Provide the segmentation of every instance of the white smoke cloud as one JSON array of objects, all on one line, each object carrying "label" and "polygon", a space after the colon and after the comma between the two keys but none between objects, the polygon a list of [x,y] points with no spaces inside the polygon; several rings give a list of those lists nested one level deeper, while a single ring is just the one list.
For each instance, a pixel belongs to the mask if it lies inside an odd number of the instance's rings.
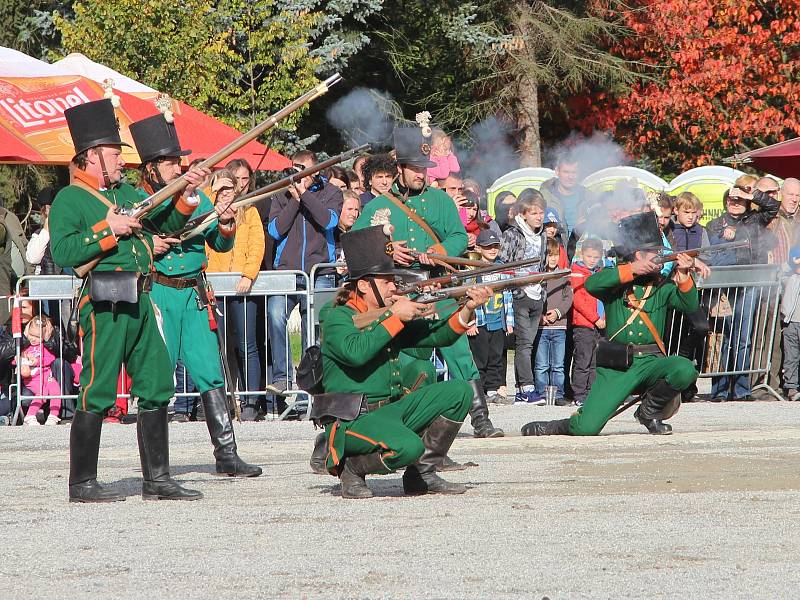
[{"label": "white smoke cloud", "polygon": [[543,165],[554,168],[559,154],[567,152],[578,159],[579,176],[581,180],[587,176],[604,168],[629,165],[631,160],[620,145],[613,141],[610,135],[604,132],[596,131],[589,138],[577,132],[571,133],[566,139],[551,147],[545,149]]},{"label": "white smoke cloud", "polygon": [[368,143],[378,147],[391,145],[391,136],[395,121],[394,116],[397,112],[397,105],[390,95],[376,90],[361,87],[353,90],[333,104],[328,110],[326,115],[328,120],[340,133],[349,146],[356,146]]}]

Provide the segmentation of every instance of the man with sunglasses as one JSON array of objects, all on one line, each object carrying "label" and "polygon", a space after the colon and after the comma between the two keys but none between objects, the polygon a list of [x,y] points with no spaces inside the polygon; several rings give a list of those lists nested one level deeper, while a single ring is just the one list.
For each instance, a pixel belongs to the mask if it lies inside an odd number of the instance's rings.
[{"label": "man with sunglasses", "polygon": [[[166,225],[173,210],[189,218],[215,210],[220,218],[201,233],[182,241],[172,238],[154,236],[156,261],[151,295],[162,316],[164,335],[173,369],[179,358],[188,370],[200,394],[206,422],[214,449],[217,474],[249,477],[261,475],[261,468],[242,461],[239,457],[226,395],[217,339],[209,324],[209,307],[206,302],[206,284],[203,273],[208,263],[205,251],[205,244],[220,252],[231,251],[236,231],[235,212],[229,207],[234,198],[234,180],[220,178],[217,185],[212,186],[219,197],[215,207],[203,192],[197,190],[194,196],[185,202],[163,204],[150,214],[149,224],[154,231],[171,230]],[[144,198],[181,176],[180,159],[192,152],[181,148],[174,125],[160,114],[131,124],[130,131],[141,160],[139,195]],[[180,397],[176,402],[176,420],[189,420],[190,406],[188,399]]]},{"label": "man with sunglasses", "polygon": [[[714,266],[764,264],[768,262],[768,255],[771,248],[768,226],[778,214],[780,205],[770,194],[745,183],[740,183],[724,194],[725,213],[708,223],[707,230],[711,245],[736,241],[749,241],[749,246],[715,254],[713,262]],[[735,357],[734,364],[727,365],[731,370],[740,371],[746,369],[750,361],[752,324],[757,304],[753,288],[745,288],[742,292],[730,294],[734,314],[726,328],[720,355],[724,357]],[[728,400],[751,400],[750,375],[716,377],[712,379],[711,400],[718,402]],[[724,363],[720,368],[728,371]],[[730,351],[730,345],[736,345]]]}]

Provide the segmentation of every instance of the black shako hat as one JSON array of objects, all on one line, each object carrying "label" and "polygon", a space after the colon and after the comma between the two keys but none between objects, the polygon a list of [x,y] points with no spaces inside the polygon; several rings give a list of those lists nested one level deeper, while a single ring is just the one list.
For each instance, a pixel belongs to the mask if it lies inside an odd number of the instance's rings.
[{"label": "black shako hat", "polygon": [[666,250],[655,212],[649,211],[623,218],[619,221],[614,242],[618,256],[628,256],[639,250],[661,251]]},{"label": "black shako hat", "polygon": [[420,127],[401,127],[394,130],[393,137],[397,163],[423,168],[431,168],[436,166],[436,163],[431,160],[429,156],[431,151],[430,143],[430,139],[424,136]]},{"label": "black shako hat", "polygon": [[136,122],[130,125],[129,129],[142,164],[150,162],[159,158],[188,156],[192,150],[182,150],[174,123],[168,123],[163,114],[158,114]]},{"label": "black shako hat", "polygon": [[102,99],[78,105],[65,110],[64,113],[68,126],[75,150],[75,156],[91,148],[102,145],[112,145],[131,146],[121,140],[119,126],[111,99]]},{"label": "black shako hat", "polygon": [[395,268],[393,258],[393,249],[391,240],[384,230],[384,226],[379,225],[352,231],[342,234],[340,239],[348,270],[348,280],[354,281],[367,276],[390,275],[398,275],[402,273]]},{"label": "black shako hat", "polygon": [[38,193],[34,203],[37,207],[41,208],[52,205],[56,195],[56,190],[52,187],[48,186],[41,189]]}]

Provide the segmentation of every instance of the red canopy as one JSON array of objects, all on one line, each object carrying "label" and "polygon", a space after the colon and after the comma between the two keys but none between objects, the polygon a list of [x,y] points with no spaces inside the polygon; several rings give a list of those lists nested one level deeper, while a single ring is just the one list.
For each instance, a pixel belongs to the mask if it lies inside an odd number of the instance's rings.
[{"label": "red canopy", "polygon": [[[63,113],[66,108],[102,98],[104,91],[98,83],[80,76],[0,77],[0,163],[68,164],[75,153]],[[193,150],[187,160],[207,157],[240,135],[238,131],[182,103],[173,101],[175,122],[182,147]],[[133,122],[159,113],[151,100],[117,91],[122,103],[117,111],[123,141],[133,144],[127,127]],[[245,159],[255,170],[281,170],[291,165],[290,160],[253,140],[225,161],[235,158]],[[134,149],[124,149],[123,155],[127,164],[134,166],[139,164],[139,158]]]},{"label": "red canopy", "polygon": [[782,178],[800,177],[800,138],[795,138],[748,152],[735,155],[725,161],[733,163],[747,163],[755,165],[758,169]]}]

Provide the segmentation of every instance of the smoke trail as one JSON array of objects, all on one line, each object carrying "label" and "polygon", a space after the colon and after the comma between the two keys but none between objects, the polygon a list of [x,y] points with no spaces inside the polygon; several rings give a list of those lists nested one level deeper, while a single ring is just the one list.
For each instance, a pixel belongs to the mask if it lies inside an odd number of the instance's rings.
[{"label": "smoke trail", "polygon": [[454,142],[455,152],[461,166],[461,172],[464,177],[469,177],[477,180],[485,191],[498,178],[509,172],[519,168],[519,159],[510,141],[511,130],[507,124],[495,117],[490,117],[472,126],[470,130],[470,142],[459,140]]},{"label": "smoke trail", "polygon": [[399,114],[399,108],[393,99],[387,94],[374,89],[356,88],[333,104],[327,112],[326,116],[329,122],[337,129],[348,144],[354,146],[369,143],[377,147],[391,145],[391,135],[395,120],[395,115]]},{"label": "smoke trail", "polygon": [[623,166],[630,164],[631,160],[620,145],[613,141],[610,135],[604,132],[596,131],[589,138],[577,132],[571,133],[566,139],[552,147],[545,149],[545,166],[555,167],[558,156],[565,152],[577,159],[580,180],[591,174],[608,167]]}]

